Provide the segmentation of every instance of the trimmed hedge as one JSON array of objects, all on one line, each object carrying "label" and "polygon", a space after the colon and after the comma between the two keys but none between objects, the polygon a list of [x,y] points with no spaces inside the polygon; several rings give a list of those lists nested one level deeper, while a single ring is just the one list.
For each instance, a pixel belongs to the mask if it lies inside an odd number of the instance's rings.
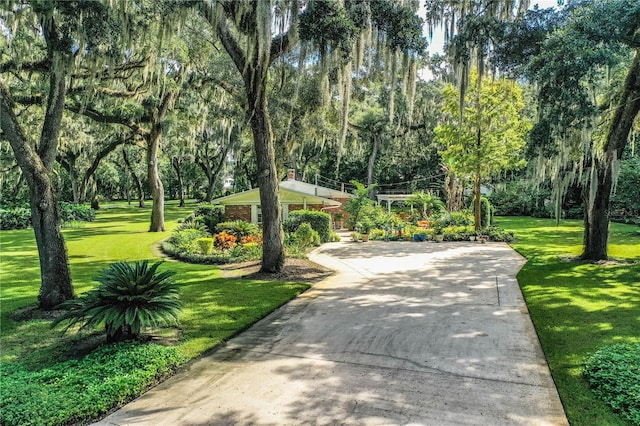
[{"label": "trimmed hedge", "polygon": [[635,425],[640,425],[640,343],[633,344],[619,344],[602,347],[586,360],[583,374],[596,395],[629,420]]},{"label": "trimmed hedge", "polygon": [[297,210],[289,213],[289,217],[284,227],[286,232],[295,233],[302,223],[309,223],[312,229],[318,232],[321,243],[331,242],[331,217],[328,213],[317,211],[301,210]]},{"label": "trimmed hedge", "polygon": [[158,379],[167,375],[185,362],[184,356],[175,348],[151,344],[125,343],[101,347],[81,360],[72,360],[57,364],[51,367],[35,371],[28,371],[18,364],[0,363],[0,372],[3,384],[0,388],[0,423],[7,426],[28,424],[35,425],[64,424],[80,423],[89,419],[94,419],[114,408],[129,401],[143,393],[146,389],[156,383]]}]

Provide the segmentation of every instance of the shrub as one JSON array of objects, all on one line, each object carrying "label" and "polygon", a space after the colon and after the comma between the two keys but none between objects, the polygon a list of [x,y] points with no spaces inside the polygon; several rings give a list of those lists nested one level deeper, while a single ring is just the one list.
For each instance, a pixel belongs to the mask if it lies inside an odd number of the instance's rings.
[{"label": "shrub", "polygon": [[257,224],[244,221],[240,220],[235,221],[225,222],[218,223],[215,229],[219,233],[224,232],[232,235],[236,238],[236,242],[240,240],[244,237],[251,235],[257,235],[261,232]]},{"label": "shrub", "polygon": [[212,253],[213,247],[213,238],[206,237],[204,238],[200,238],[196,240],[195,241],[195,242],[198,247],[198,251],[203,254],[207,255]]},{"label": "shrub", "polygon": [[465,211],[459,211],[457,212],[448,212],[441,215],[431,225],[435,227],[439,226],[443,228],[450,226],[467,226],[473,224],[473,216],[469,212]]},{"label": "shrub", "polygon": [[515,240],[515,236],[513,232],[504,230],[504,229],[493,226],[487,228],[482,230],[482,233],[489,236],[490,241],[505,242],[511,242]]},{"label": "shrub", "polygon": [[375,229],[370,232],[369,236],[370,240],[383,240],[386,238],[387,234],[384,230],[380,229]]},{"label": "shrub", "polygon": [[262,256],[262,245],[260,244],[250,242],[242,245],[238,245],[231,249],[231,260],[236,262],[260,259]]},{"label": "shrub", "polygon": [[449,226],[443,228],[443,235],[445,241],[468,241],[470,236],[474,234],[474,226]]},{"label": "shrub", "polygon": [[341,241],[341,237],[335,232],[332,230],[330,233],[330,241],[333,242],[337,242]]},{"label": "shrub", "polygon": [[250,235],[241,237],[241,244],[243,245],[254,244],[258,245],[262,245],[263,241],[263,235],[260,233],[256,235]]},{"label": "shrub", "polygon": [[545,206],[545,201],[551,198],[551,191],[541,188],[539,189],[529,182],[521,180],[506,183],[503,188],[497,188],[488,196],[489,200],[494,207],[496,215],[505,216],[524,216],[551,217],[553,211]]},{"label": "shrub", "polygon": [[232,248],[236,246],[237,239],[236,236],[230,234],[224,231],[222,231],[213,237],[214,241],[214,245],[217,249],[222,250],[227,250]]},{"label": "shrub", "polygon": [[294,233],[302,223],[306,223],[310,224],[311,228],[318,233],[321,243],[325,243],[331,241],[331,217],[328,213],[316,211],[300,210],[289,212],[289,217],[285,225],[285,230],[290,233]]},{"label": "shrub", "polygon": [[0,229],[2,230],[23,229],[31,227],[31,212],[29,207],[14,207],[7,209],[0,209]]},{"label": "shrub", "polygon": [[63,330],[64,333],[74,324],[81,324],[80,330],[104,324],[108,342],[139,338],[142,328],[177,324],[180,305],[177,287],[172,280],[173,271],[156,272],[162,262],[158,262],[149,267],[147,260],[133,263],[118,262],[111,265],[95,278],[99,285],[76,299],[65,301],[56,308],[68,310],[52,322],[52,328],[63,322],[69,322]]},{"label": "shrub", "polygon": [[96,216],[95,210],[89,207],[84,205],[64,202],[60,202],[60,217],[61,221],[66,222],[72,222],[76,221],[91,222],[95,220]]},{"label": "shrub", "polygon": [[[29,205],[23,205],[0,210],[0,230],[24,229],[31,227],[31,211]],[[90,222],[95,220],[96,215],[94,210],[87,206],[64,202],[59,203],[59,217],[61,222],[76,222],[81,221],[86,222]]]},{"label": "shrub", "polygon": [[586,360],[583,374],[590,386],[597,395],[614,409],[628,419],[632,424],[640,425],[640,343],[632,344],[619,344],[602,347]]},{"label": "shrub", "polygon": [[181,225],[167,241],[174,249],[175,252],[180,253],[194,253],[197,249],[196,241],[201,238],[209,237],[209,235],[204,226],[204,225],[193,222],[186,222]]},{"label": "shrub", "polygon": [[305,222],[301,224],[298,228],[295,233],[295,239],[301,247],[301,248],[305,249],[313,245],[320,245],[320,238],[318,232],[313,229],[310,224]]},{"label": "shrub", "polygon": [[161,346],[155,344],[143,345],[136,343],[122,343],[115,345],[103,346],[80,360],[71,360],[35,371],[27,371],[21,365],[4,363],[0,365],[3,384],[0,388],[0,424],[6,425],[83,424],[106,413],[111,409],[136,397],[160,378],[169,374],[185,361],[177,348]]},{"label": "shrub", "polygon": [[220,205],[208,204],[200,204],[196,209],[193,214],[197,221],[203,223],[211,233],[216,230],[216,227],[219,223],[224,221],[224,216],[225,210],[224,206]]},{"label": "shrub", "polygon": [[[491,225],[493,221],[493,207],[489,201],[486,197],[482,196],[480,200],[480,218],[481,220],[480,227],[484,228]],[[475,205],[472,206],[472,212],[475,212]]]}]

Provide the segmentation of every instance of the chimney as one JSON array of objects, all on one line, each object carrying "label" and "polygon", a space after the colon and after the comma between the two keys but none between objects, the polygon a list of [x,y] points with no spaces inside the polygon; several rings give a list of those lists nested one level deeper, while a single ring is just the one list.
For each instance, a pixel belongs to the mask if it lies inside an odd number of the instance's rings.
[{"label": "chimney", "polygon": [[296,178],[296,176],[295,169],[288,169],[287,175],[287,179],[290,180],[295,180]]}]

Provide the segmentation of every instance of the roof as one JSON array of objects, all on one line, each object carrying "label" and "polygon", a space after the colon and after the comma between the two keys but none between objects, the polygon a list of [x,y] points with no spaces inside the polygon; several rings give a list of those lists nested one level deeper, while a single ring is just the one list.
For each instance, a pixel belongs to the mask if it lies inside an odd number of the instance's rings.
[{"label": "roof", "polygon": [[347,199],[352,197],[352,195],[346,192],[304,182],[292,179],[291,179],[280,182],[280,187],[312,195],[314,195],[326,198],[339,199]]},{"label": "roof", "polygon": [[[342,206],[340,202],[326,198],[286,188],[280,185],[280,192],[281,203],[294,204],[321,204],[329,206]],[[259,189],[255,188],[253,189],[212,200],[212,203],[226,205],[237,205],[260,204]]]}]

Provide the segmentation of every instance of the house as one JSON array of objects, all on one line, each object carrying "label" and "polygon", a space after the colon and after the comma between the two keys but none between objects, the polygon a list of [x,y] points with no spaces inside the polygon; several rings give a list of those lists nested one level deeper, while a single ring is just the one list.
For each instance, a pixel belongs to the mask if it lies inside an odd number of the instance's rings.
[{"label": "house", "polygon": [[[297,210],[308,210],[323,211],[331,214],[334,227],[342,227],[347,217],[341,205],[352,196],[345,192],[299,181],[295,179],[295,172],[289,170],[287,179],[281,182],[279,191],[283,221],[287,219],[290,212]],[[213,204],[222,204],[225,208],[225,219],[229,221],[234,220],[242,220],[259,224],[263,223],[260,205],[259,188],[249,190],[212,200]]]}]

